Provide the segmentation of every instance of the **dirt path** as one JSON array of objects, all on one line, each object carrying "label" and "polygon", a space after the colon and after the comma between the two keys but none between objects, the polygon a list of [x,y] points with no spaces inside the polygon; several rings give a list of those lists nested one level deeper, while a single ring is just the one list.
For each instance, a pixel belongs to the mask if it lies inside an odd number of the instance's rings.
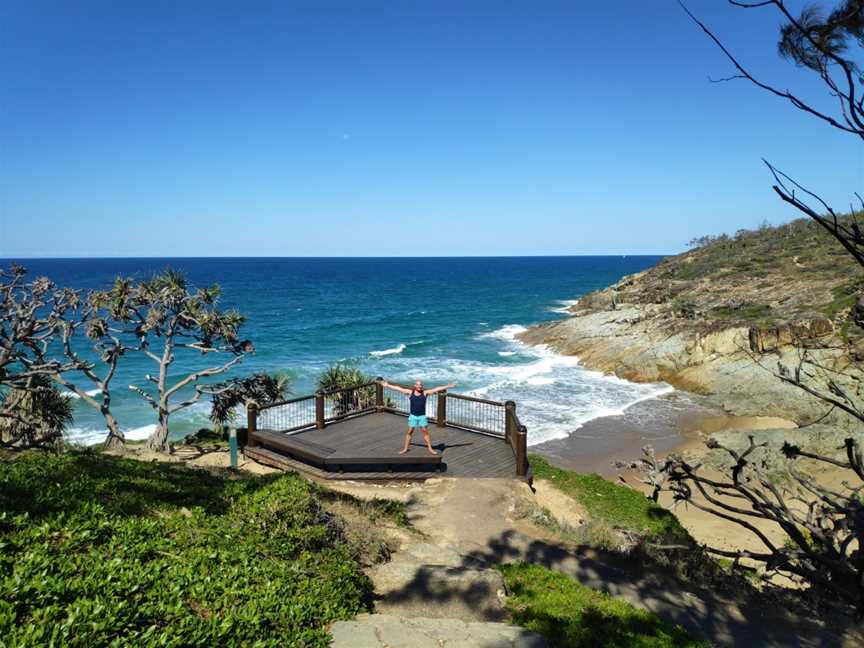
[{"label": "dirt path", "polygon": [[[510,480],[480,479],[433,479],[422,485],[395,490],[394,495],[407,503],[408,514],[416,533],[402,539],[390,562],[369,571],[378,595],[376,611],[391,615],[462,619],[466,621],[499,621],[504,618],[502,582],[493,567],[498,564],[521,561],[537,563],[569,575],[587,585],[626,600],[719,645],[750,646],[840,646],[844,644],[817,621],[795,619],[750,601],[737,601],[707,590],[683,587],[671,574],[648,572],[641,566],[618,555],[586,547],[567,545],[516,516],[519,499],[536,503],[535,495],[526,485]],[[557,516],[578,519],[580,513],[570,500],[550,493],[542,502]],[[331,485],[360,497],[387,497],[389,488],[340,483]]]}]

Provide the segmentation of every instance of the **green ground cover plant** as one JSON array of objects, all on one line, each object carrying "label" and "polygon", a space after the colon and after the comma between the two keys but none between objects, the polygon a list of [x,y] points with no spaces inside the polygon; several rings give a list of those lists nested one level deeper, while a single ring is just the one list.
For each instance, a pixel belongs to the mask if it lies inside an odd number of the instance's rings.
[{"label": "green ground cover plant", "polygon": [[591,519],[614,528],[638,534],[647,538],[691,543],[690,536],[671,512],[657,505],[637,491],[611,482],[595,474],[583,474],[555,467],[538,455],[531,455],[529,459],[535,478],[547,480],[562,492],[576,500],[585,510]]},{"label": "green ground cover plant", "polygon": [[167,463],[146,463],[87,452],[56,454],[33,451],[0,462],[0,646],[86,646],[109,645],[162,646],[267,645],[317,647],[329,645],[326,624],[351,617],[370,608],[371,585],[341,534],[340,524],[322,507],[318,490],[293,474],[246,478],[228,478]]},{"label": "green ground cover plant", "polygon": [[553,648],[600,647],[666,648],[694,647],[706,645],[692,638],[682,627],[668,624],[652,613],[634,607],[628,603],[582,585],[572,578],[537,565],[517,564],[499,567],[511,596],[507,600],[507,607],[513,622],[543,635]]}]

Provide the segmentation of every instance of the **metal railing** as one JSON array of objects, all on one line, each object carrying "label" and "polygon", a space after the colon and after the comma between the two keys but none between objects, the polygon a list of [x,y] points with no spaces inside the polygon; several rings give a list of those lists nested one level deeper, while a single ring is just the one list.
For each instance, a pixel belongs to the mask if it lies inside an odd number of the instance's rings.
[{"label": "metal railing", "polygon": [[460,427],[505,438],[505,404],[501,402],[456,394],[447,394],[447,412],[446,423],[451,426]]},{"label": "metal railing", "polygon": [[[409,395],[398,391],[390,387],[383,387],[383,409],[399,414],[408,415],[410,410],[410,404]],[[427,399],[426,415],[429,421],[437,423],[438,419],[439,399],[438,395],[433,395]]]},{"label": "metal railing", "polygon": [[316,399],[315,395],[309,395],[268,404],[257,408],[257,421],[256,429],[273,431],[290,432],[316,426]]},{"label": "metal railing", "polygon": [[377,384],[375,381],[347,388],[325,392],[319,392],[316,397],[323,397],[325,411],[323,420],[325,424],[360,414],[377,410]]},{"label": "metal railing", "polygon": [[[260,406],[251,402],[247,408],[249,438],[247,443],[254,447],[253,433],[259,430],[293,432],[313,428],[323,429],[327,424],[363,414],[385,411],[407,416],[409,412],[409,395],[384,385],[382,378],[375,381],[328,392],[323,392]],[[501,438],[511,446],[516,460],[517,476],[526,476],[528,472],[527,445],[527,430],[516,415],[516,404],[512,401],[503,402],[441,391],[427,399],[427,419],[441,427],[450,426]]]}]

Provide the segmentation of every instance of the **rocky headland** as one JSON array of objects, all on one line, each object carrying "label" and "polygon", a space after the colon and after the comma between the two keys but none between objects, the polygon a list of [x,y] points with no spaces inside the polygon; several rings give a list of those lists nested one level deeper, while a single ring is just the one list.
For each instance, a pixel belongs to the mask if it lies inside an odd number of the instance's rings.
[{"label": "rocky headland", "polygon": [[809,428],[808,436],[822,436],[830,429],[840,434],[852,424],[849,417],[777,376],[783,364],[793,374],[800,365],[802,381],[823,392],[829,392],[829,380],[853,393],[861,380],[861,361],[864,355],[864,302],[859,301],[864,272],[837,242],[812,221],[800,220],[784,225],[740,232],[734,236],[704,237],[689,252],[664,259],[654,268],[625,277],[610,287],[582,296],[567,319],[534,327],[520,337],[528,344],[545,344],[561,353],[577,356],[586,367],[638,382],[663,381],[700,397],[700,401],[741,417],[779,417]]}]

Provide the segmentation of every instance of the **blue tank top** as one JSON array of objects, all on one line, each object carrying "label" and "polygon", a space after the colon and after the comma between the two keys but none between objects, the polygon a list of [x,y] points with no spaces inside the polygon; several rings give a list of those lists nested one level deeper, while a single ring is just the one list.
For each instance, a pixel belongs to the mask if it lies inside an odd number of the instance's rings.
[{"label": "blue tank top", "polygon": [[410,414],[417,416],[421,416],[426,414],[426,403],[427,397],[425,393],[418,395],[412,391],[410,398]]}]

